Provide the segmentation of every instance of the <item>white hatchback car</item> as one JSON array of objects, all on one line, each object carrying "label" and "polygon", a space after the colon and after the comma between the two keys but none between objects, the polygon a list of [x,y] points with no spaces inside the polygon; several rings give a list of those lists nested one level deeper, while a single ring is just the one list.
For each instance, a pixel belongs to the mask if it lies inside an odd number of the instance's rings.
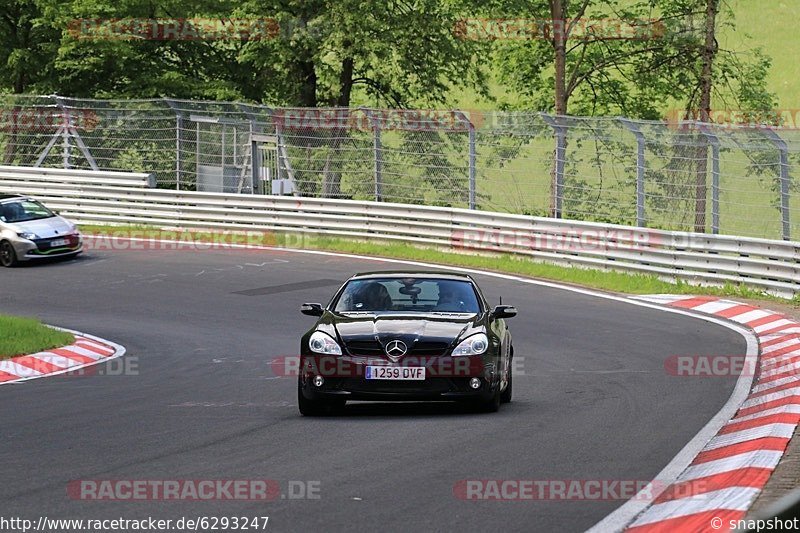
[{"label": "white hatchback car", "polygon": [[10,268],[19,262],[52,257],[74,257],[83,251],[83,244],[81,234],[75,225],[47,208],[35,199],[23,195],[9,194],[0,194],[0,265]]}]

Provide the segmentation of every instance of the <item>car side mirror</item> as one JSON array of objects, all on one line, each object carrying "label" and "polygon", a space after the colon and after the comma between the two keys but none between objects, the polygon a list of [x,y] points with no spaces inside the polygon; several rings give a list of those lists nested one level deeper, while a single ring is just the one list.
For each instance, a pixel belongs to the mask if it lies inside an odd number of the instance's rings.
[{"label": "car side mirror", "polygon": [[506,305],[497,305],[492,311],[492,316],[495,318],[511,318],[517,316],[517,311],[514,306]]},{"label": "car side mirror", "polygon": [[312,316],[322,316],[323,310],[321,304],[317,303],[305,303],[301,305],[300,310],[302,314]]}]

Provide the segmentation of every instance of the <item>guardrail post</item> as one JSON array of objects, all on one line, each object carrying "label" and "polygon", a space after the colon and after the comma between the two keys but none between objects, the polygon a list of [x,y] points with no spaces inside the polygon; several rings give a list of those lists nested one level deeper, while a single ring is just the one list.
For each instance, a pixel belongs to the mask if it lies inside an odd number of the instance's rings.
[{"label": "guardrail post", "polygon": [[782,223],[782,239],[787,241],[791,239],[790,211],[790,183],[788,147],[786,142],[771,128],[763,128],[762,130],[765,134],[775,145],[779,149],[780,181],[780,207]]},{"label": "guardrail post", "polygon": [[551,193],[552,195],[551,203],[552,209],[552,217],[557,218],[562,218],[564,178],[565,171],[566,137],[566,126],[563,124],[562,117],[548,115],[541,113],[540,115],[545,122],[553,128],[556,142],[554,161],[554,176]]},{"label": "guardrail post", "polygon": [[646,201],[645,186],[645,175],[646,171],[645,152],[645,137],[641,130],[639,125],[627,119],[622,118],[618,118],[618,121],[635,136],[637,143],[637,168],[636,191],[636,223],[638,227],[646,227],[646,216],[645,205]]},{"label": "guardrail post", "polygon": [[719,234],[720,228],[720,142],[718,136],[714,133],[705,125],[699,123],[699,128],[702,134],[706,137],[710,144],[712,149],[712,234]]}]

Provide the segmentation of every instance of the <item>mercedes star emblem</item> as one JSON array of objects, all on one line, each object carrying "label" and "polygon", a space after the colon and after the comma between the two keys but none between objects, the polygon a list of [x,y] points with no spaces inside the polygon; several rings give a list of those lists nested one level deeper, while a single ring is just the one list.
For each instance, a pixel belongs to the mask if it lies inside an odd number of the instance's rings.
[{"label": "mercedes star emblem", "polygon": [[401,357],[406,354],[408,349],[406,344],[403,342],[398,340],[394,340],[387,343],[385,348],[386,354],[390,357],[395,359]]}]

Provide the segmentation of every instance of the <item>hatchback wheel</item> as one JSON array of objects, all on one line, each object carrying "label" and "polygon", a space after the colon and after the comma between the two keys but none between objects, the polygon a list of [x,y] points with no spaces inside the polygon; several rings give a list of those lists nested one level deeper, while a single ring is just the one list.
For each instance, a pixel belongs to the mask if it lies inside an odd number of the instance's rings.
[{"label": "hatchback wheel", "polygon": [[11,267],[15,266],[18,262],[16,254],[14,249],[10,242],[6,241],[2,241],[0,244],[0,264],[4,267]]}]

